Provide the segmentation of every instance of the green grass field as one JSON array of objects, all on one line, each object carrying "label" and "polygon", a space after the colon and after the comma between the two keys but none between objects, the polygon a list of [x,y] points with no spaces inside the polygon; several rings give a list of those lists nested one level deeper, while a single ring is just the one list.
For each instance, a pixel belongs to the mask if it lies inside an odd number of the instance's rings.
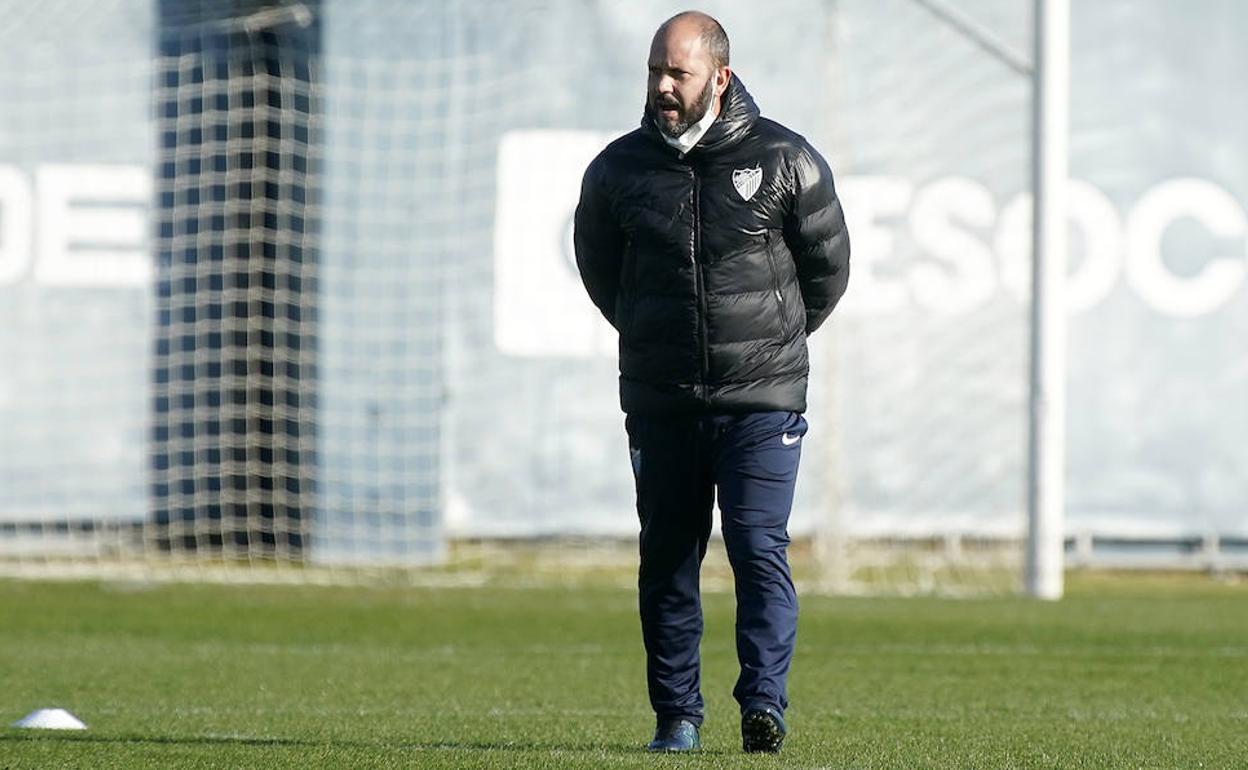
[{"label": "green grass field", "polygon": [[89,731],[70,733],[0,728],[0,768],[373,768],[671,768],[1228,768],[1248,768],[1248,587],[1195,577],[1074,576],[1067,601],[1050,605],[1017,598],[980,600],[803,598],[799,646],[791,680],[790,739],[779,758],[741,755],[735,706],[729,695],[735,677],[730,594],[708,595],[703,679],[709,712],[701,755],[678,757],[650,756],[640,749],[653,727],[644,692],[643,659],[632,591],[603,584],[557,587],[397,588],[256,587],[0,581],[0,718],[5,726],[38,707],[67,707],[90,725]]}]

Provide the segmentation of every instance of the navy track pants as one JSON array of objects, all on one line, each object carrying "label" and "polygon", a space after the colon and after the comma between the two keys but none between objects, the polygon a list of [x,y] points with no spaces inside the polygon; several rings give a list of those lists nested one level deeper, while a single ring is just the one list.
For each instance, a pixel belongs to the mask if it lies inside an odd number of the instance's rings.
[{"label": "navy track pants", "polygon": [[703,626],[698,575],[711,530],[713,501],[718,497],[723,538],[734,575],[737,604],[736,639],[740,675],[733,693],[742,710],[769,706],[782,713],[787,706],[786,682],[796,638],[797,600],[787,560],[788,525],[806,420],[792,412],[761,412],[730,415],[627,416],[626,427],[636,484],[640,534],[639,600],[651,704],[659,718],[682,717],[701,725],[705,706],[700,690],[700,642]]}]

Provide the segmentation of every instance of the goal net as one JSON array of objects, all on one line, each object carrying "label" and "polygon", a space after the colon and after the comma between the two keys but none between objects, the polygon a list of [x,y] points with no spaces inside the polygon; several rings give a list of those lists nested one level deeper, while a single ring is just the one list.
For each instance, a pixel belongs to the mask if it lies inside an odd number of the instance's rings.
[{"label": "goal net", "polygon": [[[8,566],[267,565],[274,569],[415,567],[445,558],[447,541],[559,538],[544,554],[571,568],[592,543],[628,542],[636,529],[615,386],[614,337],[585,301],[571,261],[569,223],[583,167],[606,141],[634,126],[641,101],[640,59],[653,26],[669,12],[658,2],[626,10],[572,5],[541,14],[534,5],[505,16],[490,2],[116,2],[83,6],[72,26],[53,14],[25,13],[3,56],[27,66],[2,68],[0,145],[1,325],[0,556]],[[806,3],[795,9],[812,21],[796,41],[765,23],[768,12],[741,2],[721,10],[736,37],[733,63],[770,115],[807,133],[837,168],[857,251],[879,262],[862,269],[829,331],[815,338],[810,440],[792,529],[821,582],[829,573],[867,582],[931,580],[933,558],[965,565],[969,534],[1019,538],[1024,333],[1020,300],[910,256],[933,248],[970,276],[990,254],[963,245],[954,222],[988,228],[984,207],[1025,185],[1027,86],[915,4]],[[984,21],[1023,43],[1026,24],[996,10]],[[957,112],[929,122],[939,103],[963,101]],[[867,575],[882,552],[907,553]],[[569,51],[562,30],[576,28],[583,43]]]},{"label": "goal net", "polygon": [[[607,141],[635,127],[644,97],[644,58],[655,26],[678,9],[658,0],[625,4],[367,0],[113,0],[48,10],[0,0],[0,209],[0,569],[69,573],[119,566],[248,567],[253,575],[333,579],[365,570],[509,562],[567,573],[635,559],[636,516],[616,384],[615,337],[583,295],[571,253],[571,217],[584,167]],[[844,591],[1006,592],[1018,587],[1024,532],[1031,81],[1016,66],[1031,57],[1031,2],[977,0],[724,2],[709,6],[733,36],[732,63],[767,115],[802,132],[830,159],[847,213],[854,253],[850,291],[828,327],[812,338],[811,424],[791,527],[798,574],[806,585]],[[1147,282],[1101,268],[1120,256],[1123,197],[1078,181],[1073,300],[1091,336],[1133,327],[1145,317],[1123,287]],[[1131,529],[1112,513],[1151,505],[1124,459],[1106,493],[1089,474],[1108,434],[1143,407],[1094,404],[1097,348],[1072,350],[1072,404],[1086,416],[1072,434],[1072,515],[1119,533]],[[1229,464],[1209,488],[1159,463],[1156,476],[1177,489],[1232,489],[1248,463]],[[1215,528],[1234,521],[1226,494],[1202,499]],[[1211,378],[1232,395],[1243,372]]]}]

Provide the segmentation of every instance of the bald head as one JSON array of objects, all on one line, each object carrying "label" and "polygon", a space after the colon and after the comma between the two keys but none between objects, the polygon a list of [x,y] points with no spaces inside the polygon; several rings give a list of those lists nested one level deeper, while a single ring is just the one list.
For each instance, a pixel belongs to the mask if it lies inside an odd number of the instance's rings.
[{"label": "bald head", "polygon": [[732,77],[728,62],[728,39],[719,23],[705,13],[688,11],[670,18],[659,27],[652,42],[648,63],[648,106],[659,129],[670,137],[678,137],[710,112],[714,116],[719,114],[721,98]]},{"label": "bald head", "polygon": [[701,11],[689,10],[678,14],[670,18],[659,27],[655,35],[655,42],[670,35],[683,37],[695,36],[710,59],[711,67],[715,69],[730,66],[730,49],[728,36],[723,28],[715,18]]}]

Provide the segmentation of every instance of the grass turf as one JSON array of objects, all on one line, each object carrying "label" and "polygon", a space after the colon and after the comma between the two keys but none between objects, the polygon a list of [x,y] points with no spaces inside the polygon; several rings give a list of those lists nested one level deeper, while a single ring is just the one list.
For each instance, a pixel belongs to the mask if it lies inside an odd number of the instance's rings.
[{"label": "grass turf", "polygon": [[40,707],[67,707],[91,726],[80,734],[0,728],[0,768],[400,767],[451,768],[799,767],[804,768],[1242,768],[1248,756],[1248,587],[1188,577],[1150,579],[1086,576],[1073,578],[1068,599],[1052,605],[1020,599],[956,600],[805,597],[791,687],[790,738],[779,758],[741,755],[735,705],[729,696],[735,676],[731,594],[708,595],[703,681],[709,712],[699,756],[653,757],[640,750],[652,727],[644,692],[643,659],[632,591],[609,586],[430,588],[245,587],[0,581],[0,725]]}]

